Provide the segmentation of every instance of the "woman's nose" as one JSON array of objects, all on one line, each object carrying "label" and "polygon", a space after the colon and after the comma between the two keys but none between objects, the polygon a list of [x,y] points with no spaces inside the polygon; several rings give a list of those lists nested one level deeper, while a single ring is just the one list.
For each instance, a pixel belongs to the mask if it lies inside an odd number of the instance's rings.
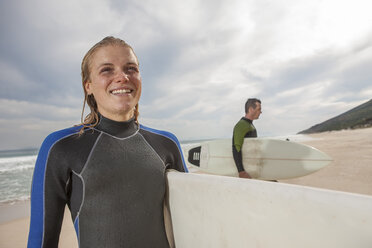
[{"label": "woman's nose", "polygon": [[128,82],[129,80],[129,75],[124,71],[122,71],[118,73],[117,78],[117,82]]}]

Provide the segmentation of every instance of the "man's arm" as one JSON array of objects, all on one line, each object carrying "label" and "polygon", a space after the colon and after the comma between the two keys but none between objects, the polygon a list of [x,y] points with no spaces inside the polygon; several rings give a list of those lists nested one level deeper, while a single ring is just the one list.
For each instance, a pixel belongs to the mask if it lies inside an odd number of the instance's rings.
[{"label": "man's arm", "polygon": [[239,177],[246,178],[251,178],[249,174],[244,170],[242,159],[242,149],[245,135],[250,131],[249,125],[245,125],[245,123],[241,121],[240,121],[235,125],[233,133],[233,143],[232,148],[233,152],[233,156],[235,163],[236,166],[239,173]]}]

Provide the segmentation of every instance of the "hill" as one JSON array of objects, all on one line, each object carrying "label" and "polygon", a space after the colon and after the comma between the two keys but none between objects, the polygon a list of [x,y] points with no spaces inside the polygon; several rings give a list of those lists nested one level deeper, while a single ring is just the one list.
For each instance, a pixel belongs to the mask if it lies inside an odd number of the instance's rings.
[{"label": "hill", "polygon": [[297,134],[305,134],[322,132],[326,131],[330,131],[346,129],[354,129],[368,127],[372,127],[372,99],[367,102],[356,107],[342,114],[328,120],[319,124],[315,125],[308,129],[302,131]]}]

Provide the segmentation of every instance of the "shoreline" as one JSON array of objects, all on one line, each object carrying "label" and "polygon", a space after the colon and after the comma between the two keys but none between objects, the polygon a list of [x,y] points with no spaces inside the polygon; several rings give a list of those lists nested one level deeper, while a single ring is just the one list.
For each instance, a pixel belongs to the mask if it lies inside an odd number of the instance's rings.
[{"label": "shoreline", "polygon": [[[326,167],[312,174],[298,178],[284,180],[280,180],[281,183],[292,184],[359,194],[368,195],[372,195],[372,128],[366,128],[364,129],[334,131],[307,135],[311,139],[300,140],[296,142],[312,146],[326,153],[333,158],[334,161]],[[30,200],[0,204],[0,247],[5,248],[11,248],[26,247],[29,228]],[[66,207],[60,238],[59,248],[78,248],[76,236],[68,208]]]}]

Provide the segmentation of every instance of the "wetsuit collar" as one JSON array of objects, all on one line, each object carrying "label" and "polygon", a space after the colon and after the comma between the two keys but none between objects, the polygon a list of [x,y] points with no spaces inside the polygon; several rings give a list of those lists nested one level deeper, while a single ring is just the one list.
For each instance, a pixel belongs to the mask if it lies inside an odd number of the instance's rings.
[{"label": "wetsuit collar", "polygon": [[99,122],[95,128],[111,135],[120,138],[124,138],[134,134],[138,130],[138,126],[134,119],[134,116],[131,120],[121,122],[112,120],[105,117],[100,114],[99,113],[99,118],[100,118]]},{"label": "wetsuit collar", "polygon": [[253,121],[245,117],[243,117],[240,119],[247,121],[252,124],[253,122]]}]

